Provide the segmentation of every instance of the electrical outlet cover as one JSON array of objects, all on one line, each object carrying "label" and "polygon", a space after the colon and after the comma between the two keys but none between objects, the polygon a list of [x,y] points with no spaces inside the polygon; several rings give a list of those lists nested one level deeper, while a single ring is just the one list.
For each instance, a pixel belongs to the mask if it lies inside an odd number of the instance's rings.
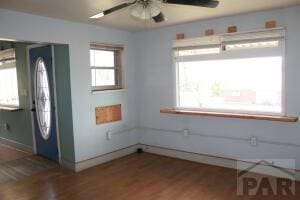
[{"label": "electrical outlet cover", "polygon": [[107,140],[111,140],[112,136],[112,132],[108,131],[106,133],[106,138]]},{"label": "electrical outlet cover", "polygon": [[4,125],[3,123],[3,128],[5,131],[9,130],[9,126],[6,122]]},{"label": "electrical outlet cover", "polygon": [[185,129],[183,130],[183,134],[186,138],[189,134],[189,130],[188,129]]},{"label": "electrical outlet cover", "polygon": [[253,146],[257,146],[257,137],[253,136],[250,138],[250,144]]}]

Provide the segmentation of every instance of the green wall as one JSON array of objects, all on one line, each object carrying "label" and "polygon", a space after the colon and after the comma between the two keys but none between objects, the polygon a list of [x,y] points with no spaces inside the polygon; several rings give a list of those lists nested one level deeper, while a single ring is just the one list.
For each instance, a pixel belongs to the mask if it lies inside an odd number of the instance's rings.
[{"label": "green wall", "polygon": [[55,67],[56,84],[57,96],[57,102],[58,120],[60,136],[61,150],[61,155],[63,160],[74,162],[75,160],[74,140],[73,129],[72,110],[71,97],[70,74],[69,50],[68,45],[67,45],[54,45]]},{"label": "green wall", "polygon": [[[0,42],[0,49],[2,50],[10,48],[15,48],[16,56],[17,76],[18,80],[19,96],[20,108],[22,108],[22,111],[12,112],[0,111],[0,133],[0,137],[15,141],[22,144],[32,147],[33,146],[31,120],[29,103],[28,80],[28,73],[26,51],[26,43]],[[5,123],[9,124],[9,128],[6,132],[1,125]]]}]

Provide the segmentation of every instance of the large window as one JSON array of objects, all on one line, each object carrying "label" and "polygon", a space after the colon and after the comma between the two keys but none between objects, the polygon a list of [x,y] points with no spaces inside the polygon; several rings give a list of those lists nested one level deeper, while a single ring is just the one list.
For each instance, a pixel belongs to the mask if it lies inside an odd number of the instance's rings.
[{"label": "large window", "polygon": [[284,98],[283,84],[284,34],[283,30],[273,30],[264,32],[241,34],[232,34],[220,36],[215,36],[215,39],[207,37],[197,41],[189,41],[193,46],[188,46],[186,41],[178,41],[175,45],[174,51],[176,68],[176,107],[182,109],[241,113],[270,114],[284,115]]},{"label": "large window", "polygon": [[14,51],[13,49],[7,49],[9,50],[0,51],[0,106],[13,107],[18,107],[19,105],[18,89],[17,76]]},{"label": "large window", "polygon": [[119,46],[101,45],[96,44],[92,44],[90,50],[90,63],[91,67],[92,85],[92,91],[103,90],[107,90],[118,89],[122,88],[122,81],[121,66],[122,64],[121,59],[123,48]]}]

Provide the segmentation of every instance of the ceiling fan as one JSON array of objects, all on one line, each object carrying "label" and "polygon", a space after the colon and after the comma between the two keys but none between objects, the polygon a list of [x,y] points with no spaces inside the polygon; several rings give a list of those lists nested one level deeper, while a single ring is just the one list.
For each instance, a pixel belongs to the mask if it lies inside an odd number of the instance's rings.
[{"label": "ceiling fan", "polygon": [[90,17],[91,19],[95,19],[100,18],[117,11],[124,8],[129,7],[131,7],[130,14],[135,17],[144,20],[148,20],[153,19],[155,23],[159,23],[165,21],[166,19],[163,13],[158,5],[158,1],[159,2],[166,4],[175,4],[182,5],[195,6],[200,7],[215,8],[219,5],[219,1],[215,0],[136,0],[133,2],[127,3],[123,3],[114,7],[110,8]]}]

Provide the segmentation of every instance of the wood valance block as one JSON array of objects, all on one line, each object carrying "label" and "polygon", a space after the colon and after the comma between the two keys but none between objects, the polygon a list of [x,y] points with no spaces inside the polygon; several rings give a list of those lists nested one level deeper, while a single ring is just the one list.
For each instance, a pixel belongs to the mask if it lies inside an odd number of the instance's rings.
[{"label": "wood valance block", "polygon": [[183,33],[178,33],[177,35],[176,33],[176,38],[177,40],[182,39],[186,38],[185,37],[185,34]]},{"label": "wood valance block", "polygon": [[233,33],[237,32],[237,26],[229,26],[227,30],[227,33]]},{"label": "wood valance block", "polygon": [[265,28],[276,28],[277,26],[277,21],[275,20],[270,20],[272,21],[267,21],[265,24]]},{"label": "wood valance block", "polygon": [[214,29],[209,29],[205,30],[205,36],[209,36],[214,35]]}]

